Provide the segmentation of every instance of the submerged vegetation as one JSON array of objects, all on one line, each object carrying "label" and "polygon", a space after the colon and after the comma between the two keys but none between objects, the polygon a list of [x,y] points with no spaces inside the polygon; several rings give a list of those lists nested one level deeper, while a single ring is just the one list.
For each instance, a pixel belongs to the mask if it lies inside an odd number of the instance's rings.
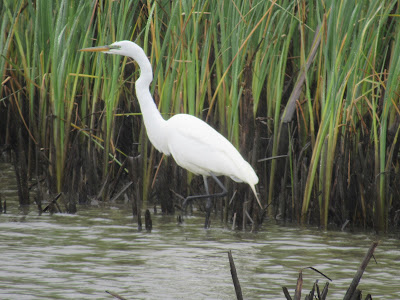
[{"label": "submerged vegetation", "polygon": [[[134,82],[139,72],[131,60],[117,56],[89,55],[76,51],[85,47],[109,44],[118,40],[133,40],[144,48],[152,63],[154,72],[152,94],[165,119],[176,113],[189,113],[205,120],[230,140],[254,167],[260,179],[258,190],[270,216],[323,227],[346,224],[383,230],[400,225],[399,95],[400,91],[400,10],[398,1],[367,0],[231,1],[96,1],[4,0],[0,5],[1,20],[0,41],[0,144],[14,161],[20,189],[20,204],[29,204],[29,187],[35,184],[35,200],[39,207],[46,191],[53,195],[63,192],[67,210],[73,212],[77,203],[86,203],[93,199],[109,201],[123,194],[134,202],[143,199],[144,209],[159,203],[164,213],[172,213],[181,199],[177,193],[194,194],[201,188],[202,179],[193,176],[153,149],[147,139],[134,92]],[[247,187],[226,181],[231,192],[225,202],[216,201],[216,209],[225,211],[225,220],[243,212],[244,199],[253,198]]]}]

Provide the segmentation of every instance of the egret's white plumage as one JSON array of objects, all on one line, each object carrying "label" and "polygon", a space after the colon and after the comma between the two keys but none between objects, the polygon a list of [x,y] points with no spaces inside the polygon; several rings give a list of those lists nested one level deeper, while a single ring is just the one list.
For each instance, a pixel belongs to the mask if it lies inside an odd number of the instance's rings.
[{"label": "egret's white plumage", "polygon": [[109,46],[103,46],[83,49],[80,51],[100,51],[105,53],[122,55],[130,57],[136,61],[140,67],[141,73],[135,84],[136,92],[143,118],[149,140],[157,150],[167,155],[171,155],[178,165],[196,174],[205,176],[216,175],[224,175],[228,176],[237,182],[244,182],[249,184],[261,208],[261,205],[254,186],[258,183],[258,178],[255,172],[249,163],[245,161],[235,147],[223,136],[202,120],[187,114],[179,114],[172,117],[168,120],[163,119],[150,93],[149,87],[153,78],[152,67],[143,49],[136,44],[130,41],[116,42]]}]

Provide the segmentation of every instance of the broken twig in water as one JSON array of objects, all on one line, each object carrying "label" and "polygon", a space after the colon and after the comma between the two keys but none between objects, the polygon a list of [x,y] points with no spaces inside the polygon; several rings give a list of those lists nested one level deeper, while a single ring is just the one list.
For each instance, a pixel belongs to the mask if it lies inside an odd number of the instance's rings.
[{"label": "broken twig in water", "polygon": [[233,259],[231,249],[228,253],[228,256],[230,265],[230,269],[233,282],[236,294],[236,296],[238,300],[242,300],[243,298],[241,288],[237,274],[235,265]]},{"label": "broken twig in water", "polygon": [[150,232],[152,229],[152,222],[151,215],[149,209],[146,209],[145,214],[145,227],[148,232]]},{"label": "broken twig in water", "polygon": [[299,274],[296,287],[295,291],[294,300],[300,300],[301,298],[301,294],[303,282],[302,273],[302,269],[299,273]]},{"label": "broken twig in water", "polygon": [[127,300],[127,299],[113,292],[108,291],[104,291],[107,293],[118,299],[123,300]]},{"label": "broken twig in water", "polygon": [[348,300],[352,299],[353,294],[356,292],[356,289],[367,266],[375,250],[378,245],[378,242],[373,242],[368,251],[362,262],[355,275],[351,284],[350,285],[344,298],[344,300]]},{"label": "broken twig in water", "polygon": [[59,199],[62,194],[61,192],[59,193],[58,193],[55,197],[43,210],[43,212],[46,212],[51,206],[51,205],[55,204],[57,207],[60,213],[61,211],[61,210],[58,205],[56,201]]},{"label": "broken twig in water", "polygon": [[[308,269],[310,269],[314,271],[323,276],[329,280],[332,281],[329,277],[315,268],[310,266],[311,267],[306,267],[300,270],[299,274],[295,291],[294,300],[300,300],[301,298],[301,294],[303,283],[303,279],[302,274],[303,270]],[[318,280],[316,280],[311,291],[310,291],[309,295],[306,295],[305,299],[310,300],[314,299],[314,295],[316,289],[317,293],[317,296],[315,296],[315,299],[324,300],[325,300],[328,289],[329,283],[327,282],[325,286],[322,294],[320,294],[318,283]],[[292,300],[287,288],[282,286],[283,292],[287,300]]]}]

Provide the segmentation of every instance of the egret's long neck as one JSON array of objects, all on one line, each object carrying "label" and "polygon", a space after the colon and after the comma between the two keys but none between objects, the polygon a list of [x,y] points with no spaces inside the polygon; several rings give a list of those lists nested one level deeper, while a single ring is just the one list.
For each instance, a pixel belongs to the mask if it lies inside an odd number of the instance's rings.
[{"label": "egret's long neck", "polygon": [[167,145],[166,123],[166,122],[162,117],[150,93],[149,89],[153,78],[152,68],[148,59],[143,50],[137,52],[134,58],[137,62],[141,71],[140,76],[135,84],[136,92],[148,136],[150,141],[156,149],[168,155],[169,151]]}]

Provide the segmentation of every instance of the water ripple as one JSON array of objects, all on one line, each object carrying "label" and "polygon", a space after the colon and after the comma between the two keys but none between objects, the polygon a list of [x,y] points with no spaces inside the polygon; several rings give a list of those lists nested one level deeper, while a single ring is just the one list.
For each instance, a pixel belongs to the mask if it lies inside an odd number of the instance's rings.
[{"label": "water ripple", "polygon": [[[286,286],[293,295],[299,271],[304,267],[313,266],[333,279],[329,293],[330,298],[342,298],[370,244],[375,237],[365,234],[350,234],[339,232],[325,232],[310,228],[293,228],[269,224],[259,233],[234,232],[225,229],[215,219],[211,230],[202,229],[203,217],[189,217],[183,225],[177,225],[173,217],[153,216],[154,230],[150,233],[137,231],[130,212],[129,208],[80,207],[76,215],[59,214],[38,216],[34,212],[24,216],[17,213],[0,216],[0,254],[2,261],[0,272],[0,299],[7,299],[111,299],[105,290],[113,291],[129,299],[231,299],[235,297],[226,251],[232,251],[245,298],[284,299],[281,286]],[[400,271],[399,263],[400,253],[397,239],[383,237],[375,253],[378,264],[371,261],[361,282],[360,288],[376,297],[399,298],[397,277]],[[303,272],[304,289],[310,289],[317,278],[321,285],[327,280],[306,268]]]}]

